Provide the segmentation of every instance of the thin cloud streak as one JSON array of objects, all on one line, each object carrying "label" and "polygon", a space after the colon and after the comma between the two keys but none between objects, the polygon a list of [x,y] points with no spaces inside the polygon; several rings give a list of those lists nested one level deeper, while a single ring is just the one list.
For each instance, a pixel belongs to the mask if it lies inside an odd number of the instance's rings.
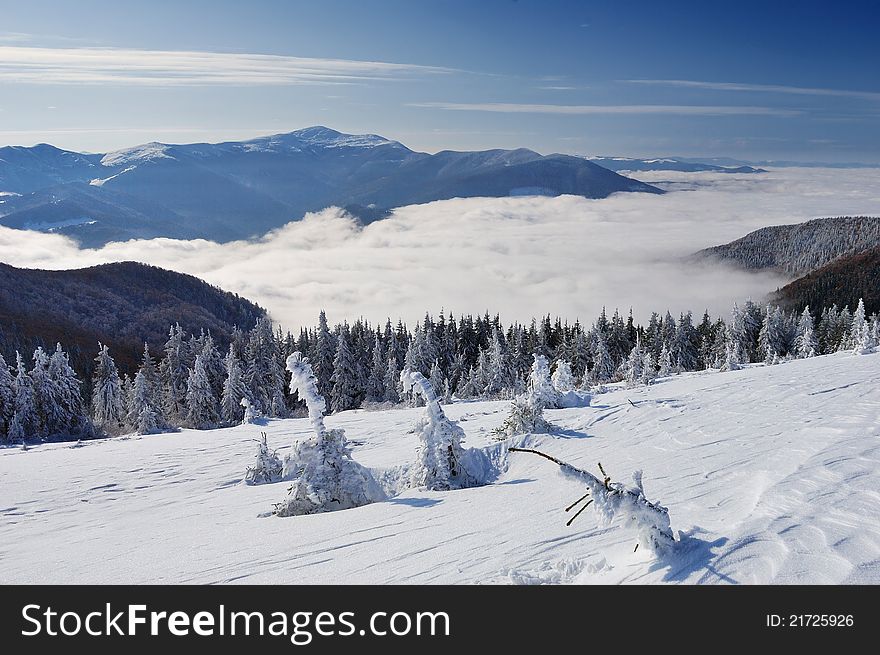
[{"label": "thin cloud streak", "polygon": [[880,92],[873,92],[820,88],[801,87],[781,85],[754,84],[727,82],[710,82],[689,80],[661,79],[631,79],[620,81],[626,83],[635,84],[665,86],[739,92],[777,93],[784,94],[818,96],[847,97],[871,100],[880,100]]},{"label": "thin cloud streak", "polygon": [[167,86],[343,85],[405,79],[456,72],[447,68],[398,63],[297,57],[276,55],[186,51],[142,50],[115,48],[49,48],[0,45],[0,82],[35,84],[101,84]]},{"label": "thin cloud streak", "polygon": [[748,115],[763,116],[790,117],[803,113],[797,110],[752,106],[673,105],[652,105],[648,104],[628,105],[570,105],[548,104],[423,102],[419,103],[407,103],[409,107],[428,108],[455,111],[571,115],[649,115],[716,116]]}]

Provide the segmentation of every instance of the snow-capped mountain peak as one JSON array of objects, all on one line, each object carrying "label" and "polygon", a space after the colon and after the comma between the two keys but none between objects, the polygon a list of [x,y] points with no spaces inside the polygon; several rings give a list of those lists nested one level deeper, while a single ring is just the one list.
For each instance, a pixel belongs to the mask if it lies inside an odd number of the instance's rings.
[{"label": "snow-capped mountain peak", "polygon": [[100,163],[106,167],[114,167],[124,165],[128,165],[141,163],[158,159],[173,159],[175,158],[168,154],[169,146],[158,142],[148,143],[129,148],[108,153],[103,156]]}]

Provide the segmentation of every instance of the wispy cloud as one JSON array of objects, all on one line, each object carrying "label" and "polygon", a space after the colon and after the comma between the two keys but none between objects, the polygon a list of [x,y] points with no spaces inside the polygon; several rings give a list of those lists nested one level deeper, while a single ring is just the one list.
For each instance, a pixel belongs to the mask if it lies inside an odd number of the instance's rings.
[{"label": "wispy cloud", "polygon": [[571,115],[593,115],[608,114],[633,115],[656,114],[694,116],[717,116],[750,115],[790,117],[800,114],[799,110],[754,106],[675,105],[570,105],[548,104],[484,103],[421,102],[423,103],[409,103],[407,106],[458,111]]},{"label": "wispy cloud", "polygon": [[52,48],[0,45],[0,82],[43,84],[103,84],[171,86],[230,85],[250,86],[257,85],[350,84],[382,80],[410,79],[421,76],[451,73],[452,69],[411,64],[269,55],[190,51],[143,50],[113,48]]},{"label": "wispy cloud", "polygon": [[872,100],[880,100],[880,92],[875,92],[780,85],[754,84],[729,82],[712,82],[688,80],[662,79],[632,79],[620,81],[632,84],[667,86],[736,92],[769,93],[816,96],[848,97]]}]

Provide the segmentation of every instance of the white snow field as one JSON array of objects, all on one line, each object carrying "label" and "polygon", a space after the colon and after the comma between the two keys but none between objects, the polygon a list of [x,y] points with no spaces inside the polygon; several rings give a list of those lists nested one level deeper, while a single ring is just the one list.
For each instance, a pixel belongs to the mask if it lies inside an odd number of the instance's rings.
[{"label": "white snow field", "polygon": [[[267,431],[269,444],[286,453],[292,440],[311,434],[307,419],[282,420],[221,430],[99,440],[74,449],[67,443],[0,451],[0,583],[880,583],[880,355],[840,354],[725,373],[709,372],[662,380],[648,389],[617,389],[595,396],[591,407],[545,412],[560,432],[526,438],[531,446],[597,473],[599,460],[613,480],[629,482],[633,471],[642,468],[647,497],[668,507],[672,525],[682,539],[671,556],[658,560],[644,548],[633,551],[637,536],[617,522],[600,528],[590,507],[568,528],[564,508],[583,494],[583,485],[562,475],[554,463],[527,453],[508,453],[509,468],[487,486],[444,492],[409,490],[388,501],[331,513],[281,518],[267,514],[286,494],[286,482],[248,487],[240,481],[254,454],[261,429]],[[409,432],[423,408],[348,412],[327,418],[328,427],[344,427],[357,461],[377,470],[415,460],[416,435]],[[493,443],[491,431],[503,421],[508,402],[473,402],[445,407],[449,417],[461,421],[471,448]]]}]

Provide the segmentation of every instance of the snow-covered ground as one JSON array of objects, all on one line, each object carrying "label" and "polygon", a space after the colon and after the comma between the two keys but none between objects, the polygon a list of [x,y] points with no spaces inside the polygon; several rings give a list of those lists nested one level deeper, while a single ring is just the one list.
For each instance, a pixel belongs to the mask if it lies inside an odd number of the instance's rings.
[{"label": "snow-covered ground", "polygon": [[[292,440],[310,434],[307,419],[275,420],[267,425],[96,441],[75,449],[66,443],[0,451],[0,582],[103,583],[633,583],[880,583],[880,355],[840,354],[727,373],[693,374],[659,382],[648,389],[618,389],[595,397],[592,407],[546,412],[560,432],[530,438],[531,446],[596,472],[600,460],[612,479],[629,482],[632,470],[643,469],[647,497],[666,505],[681,540],[674,555],[659,561],[643,549],[633,552],[636,536],[617,524],[600,528],[590,508],[569,528],[564,508],[583,494],[582,485],[561,475],[553,463],[527,453],[509,453],[509,468],[489,486],[446,492],[408,491],[388,501],[330,514],[282,518],[266,515],[285,495],[286,483],[247,487],[239,481],[253,457],[260,430],[267,431],[270,445],[286,453]],[[328,427],[344,427],[358,462],[378,469],[413,461],[417,437],[410,431],[422,409],[398,409],[379,412],[351,411],[327,418]],[[470,447],[486,446],[507,412],[507,402],[475,402],[446,407],[449,417],[461,421]]]}]

